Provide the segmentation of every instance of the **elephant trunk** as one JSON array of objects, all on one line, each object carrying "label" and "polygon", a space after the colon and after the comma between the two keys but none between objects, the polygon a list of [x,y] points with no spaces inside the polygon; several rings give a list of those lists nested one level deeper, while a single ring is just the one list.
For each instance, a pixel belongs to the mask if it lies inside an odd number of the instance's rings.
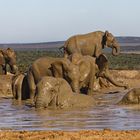
[{"label": "elephant trunk", "polygon": [[44,108],[46,106],[44,100],[43,102],[43,97],[39,97],[37,96],[35,100],[35,107],[38,108]]},{"label": "elephant trunk", "polygon": [[104,76],[109,82],[118,87],[124,87],[126,90],[128,87],[128,86],[118,82],[114,80],[114,79],[107,71],[105,74],[104,72]]},{"label": "elephant trunk", "polygon": [[112,51],[112,55],[116,56],[120,54],[120,45],[119,47],[118,43],[114,45],[113,46]]},{"label": "elephant trunk", "polygon": [[78,82],[73,82],[71,85],[73,92],[78,93],[80,92],[79,87],[79,82],[77,81]]}]

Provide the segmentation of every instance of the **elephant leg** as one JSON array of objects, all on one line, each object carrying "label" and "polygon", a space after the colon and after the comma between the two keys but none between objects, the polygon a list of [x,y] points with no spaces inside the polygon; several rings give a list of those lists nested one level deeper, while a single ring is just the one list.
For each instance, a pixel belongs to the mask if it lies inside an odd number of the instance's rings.
[{"label": "elephant leg", "polygon": [[93,94],[93,88],[95,80],[95,69],[94,64],[91,63],[91,67],[90,78],[89,82],[88,93],[86,94],[90,95]]},{"label": "elephant leg", "polygon": [[19,101],[23,100],[22,99],[21,86],[22,85],[16,87],[17,100]]},{"label": "elephant leg", "polygon": [[14,82],[12,85],[12,91],[14,99],[16,99],[16,87]]},{"label": "elephant leg", "polygon": [[16,78],[15,76],[12,82],[12,90],[14,98],[20,101],[22,100],[22,84],[24,76],[25,75],[19,74],[21,75],[17,75]]},{"label": "elephant leg", "polygon": [[29,87],[29,91],[30,97],[28,97],[32,100],[30,101],[34,101],[35,95],[36,86],[35,83],[32,72],[29,72],[27,78],[28,83]]}]

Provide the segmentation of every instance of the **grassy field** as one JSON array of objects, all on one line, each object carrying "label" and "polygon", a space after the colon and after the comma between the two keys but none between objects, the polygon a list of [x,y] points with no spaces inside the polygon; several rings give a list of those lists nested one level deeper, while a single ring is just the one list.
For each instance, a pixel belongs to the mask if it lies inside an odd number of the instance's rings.
[{"label": "grassy field", "polygon": [[[109,60],[109,63],[110,69],[126,69],[124,70],[131,69],[140,69],[140,54],[120,54],[120,55],[115,57],[110,54],[106,54]],[[48,51],[16,51],[17,57],[17,63],[19,67],[19,70],[23,72],[25,72],[32,63],[35,60],[40,57],[44,56],[61,57],[62,57],[62,54],[60,52]]]}]

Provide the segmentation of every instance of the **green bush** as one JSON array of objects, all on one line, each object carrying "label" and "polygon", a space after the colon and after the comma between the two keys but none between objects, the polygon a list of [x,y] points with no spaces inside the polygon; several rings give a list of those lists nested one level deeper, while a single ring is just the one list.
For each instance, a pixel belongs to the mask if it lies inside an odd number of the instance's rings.
[{"label": "green bush", "polygon": [[[140,69],[140,54],[121,54],[117,56],[113,56],[110,54],[106,54],[109,61],[109,65],[110,69]],[[18,51],[16,52],[17,56],[17,63],[20,71],[24,72],[28,70],[28,68],[33,62],[35,60],[40,57],[44,56],[57,57],[62,57],[62,54],[60,52],[56,51],[45,51],[41,50],[43,51]]]},{"label": "green bush", "polygon": [[136,69],[140,69],[140,54],[121,54],[117,56],[113,56],[110,54],[106,54],[108,58],[109,62],[110,69],[129,69],[131,70]]}]

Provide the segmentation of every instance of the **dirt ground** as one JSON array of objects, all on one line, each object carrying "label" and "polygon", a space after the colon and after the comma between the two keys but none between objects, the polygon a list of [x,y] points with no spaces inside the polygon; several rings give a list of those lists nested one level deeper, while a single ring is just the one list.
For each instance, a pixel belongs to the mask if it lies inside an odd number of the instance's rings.
[{"label": "dirt ground", "polygon": [[[40,140],[44,139],[49,140],[140,140],[140,130],[127,130],[129,131],[123,130],[115,130],[105,129],[103,130],[91,130],[75,131],[71,132],[71,131],[30,131],[24,131],[0,130],[0,140],[35,140]],[[139,84],[140,78],[140,70],[112,70],[111,72],[116,79],[117,80],[121,82],[126,83],[128,84],[130,88],[139,87],[140,87],[140,82]],[[12,95],[11,92],[11,83],[10,85],[11,80],[11,76],[7,75],[8,76],[1,76],[0,81],[0,95],[3,96],[8,95]]]},{"label": "dirt ground", "polygon": [[140,140],[140,130],[124,131],[114,131],[109,129],[106,129],[102,130],[94,130],[76,131],[72,132],[60,131],[1,131],[0,134],[0,139],[3,140]]}]

